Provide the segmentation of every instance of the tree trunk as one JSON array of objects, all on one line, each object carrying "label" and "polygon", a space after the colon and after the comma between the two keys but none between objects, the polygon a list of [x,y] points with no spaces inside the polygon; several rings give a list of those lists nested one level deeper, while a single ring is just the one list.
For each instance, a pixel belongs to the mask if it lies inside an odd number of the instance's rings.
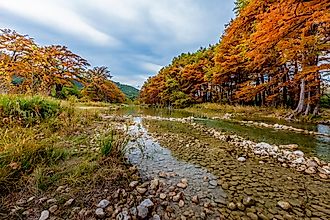
[{"label": "tree trunk", "polygon": [[311,107],[310,103],[311,91],[309,91],[308,94],[307,105],[304,115],[308,115],[310,113]]},{"label": "tree trunk", "polygon": [[303,112],[305,103],[305,79],[302,79],[301,82],[300,87],[300,91],[299,102],[297,108],[295,109],[295,113],[299,114]]}]

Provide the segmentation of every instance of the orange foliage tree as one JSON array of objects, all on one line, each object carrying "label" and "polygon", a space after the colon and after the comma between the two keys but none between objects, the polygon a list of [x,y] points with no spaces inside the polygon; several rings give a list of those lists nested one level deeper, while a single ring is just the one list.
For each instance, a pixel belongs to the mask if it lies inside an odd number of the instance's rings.
[{"label": "orange foliage tree", "polygon": [[35,43],[33,39],[26,35],[19,34],[15,31],[6,29],[1,31],[0,38],[0,93],[25,93],[49,95],[54,92],[56,97],[60,97],[64,88],[69,88],[78,83],[87,86],[85,94],[94,97],[91,93],[93,89],[96,91],[97,101],[122,102],[126,99],[123,94],[115,84],[111,82],[109,72],[106,67],[95,68],[92,70],[88,70],[89,64],[86,60],[69,50],[67,47],[59,45],[45,46],[40,46]]},{"label": "orange foliage tree", "polygon": [[110,74],[110,72],[107,67],[101,66],[103,67],[95,67],[92,69],[87,71],[86,74],[86,83],[84,88],[82,92],[84,96],[88,97],[90,100],[95,101],[102,101],[116,103],[121,103],[125,101],[125,96],[114,83],[110,80],[112,77]]},{"label": "orange foliage tree", "polygon": [[[208,49],[174,59],[171,65],[160,71],[158,76],[151,78],[144,86],[141,93],[141,100],[147,103],[161,103],[168,99],[172,103],[176,101],[168,98],[177,98],[172,94],[183,93],[191,99],[191,103],[197,103],[206,101],[263,106],[283,106],[295,109],[295,114],[318,114],[320,98],[322,94],[321,82],[330,70],[329,42],[330,38],[330,2],[321,0],[280,0],[276,1],[270,0],[237,0],[235,10],[237,16],[227,27],[224,34],[217,45]],[[148,91],[158,94],[149,97]]]}]

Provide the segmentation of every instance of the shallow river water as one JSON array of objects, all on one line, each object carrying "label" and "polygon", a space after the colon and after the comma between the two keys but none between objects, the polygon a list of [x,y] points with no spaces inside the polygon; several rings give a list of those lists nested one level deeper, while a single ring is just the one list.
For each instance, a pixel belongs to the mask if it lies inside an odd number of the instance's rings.
[{"label": "shallow river water", "polygon": [[226,194],[217,183],[217,178],[205,169],[199,166],[180,161],[173,157],[170,150],[164,148],[151,137],[148,134],[147,130],[143,126],[141,117],[135,117],[133,125],[129,127],[129,133],[134,139],[128,143],[126,156],[132,165],[136,165],[142,178],[146,180],[150,180],[156,178],[161,178],[166,179],[166,185],[174,186],[183,179],[187,179],[188,185],[184,190],[184,194],[191,197],[196,195],[201,199],[205,198],[220,202],[225,202]]},{"label": "shallow river water", "polygon": [[[132,108],[121,109],[118,113],[123,115],[146,116],[148,115],[153,116],[167,117],[182,118],[191,116],[195,117],[195,121],[209,127],[230,133],[239,135],[247,139],[257,142],[267,142],[265,143],[280,145],[295,144],[299,145],[299,149],[310,156],[316,156],[326,161],[330,162],[330,137],[313,135],[298,133],[286,130],[277,130],[270,128],[264,128],[252,126],[248,126],[235,122],[227,120],[215,120],[202,118],[202,115],[191,114],[191,113],[181,110],[154,109],[150,108],[142,108],[134,107]],[[330,134],[330,126],[320,124],[316,125],[307,123],[300,125],[306,128],[325,134]],[[297,123],[292,123],[293,127],[297,126]]]}]

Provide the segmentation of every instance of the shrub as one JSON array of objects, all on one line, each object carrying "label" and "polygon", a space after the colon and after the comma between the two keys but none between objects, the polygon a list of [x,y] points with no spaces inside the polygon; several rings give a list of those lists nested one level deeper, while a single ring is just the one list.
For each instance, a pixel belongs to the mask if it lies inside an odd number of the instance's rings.
[{"label": "shrub", "polygon": [[320,103],[321,107],[326,108],[330,108],[330,95],[325,95],[321,97]]},{"label": "shrub", "polygon": [[49,98],[45,98],[40,96],[36,96],[30,97],[31,96],[8,95],[0,95],[0,125],[8,125],[13,123],[18,124],[25,126],[29,126],[34,124],[39,123],[45,120],[59,116],[64,110],[64,107],[62,107],[60,102]]}]

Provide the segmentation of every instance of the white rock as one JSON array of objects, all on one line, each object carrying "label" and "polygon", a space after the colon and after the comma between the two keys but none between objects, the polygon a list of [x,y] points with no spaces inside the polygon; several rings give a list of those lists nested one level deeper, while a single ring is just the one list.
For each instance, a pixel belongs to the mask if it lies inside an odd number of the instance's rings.
[{"label": "white rock", "polygon": [[107,207],[110,203],[108,200],[104,199],[100,201],[97,206],[98,208],[102,208],[102,209]]},{"label": "white rock", "polygon": [[246,158],[244,157],[239,157],[237,160],[241,162],[245,162],[246,160]]},{"label": "white rock", "polygon": [[41,212],[41,216],[40,216],[39,220],[45,220],[49,218],[49,211],[47,210],[45,210]]},{"label": "white rock", "polygon": [[100,218],[104,218],[105,217],[105,213],[103,209],[101,208],[97,208],[95,212],[96,216]]},{"label": "white rock", "polygon": [[303,157],[299,157],[299,158],[293,161],[292,163],[295,164],[302,164],[306,161],[305,160]]},{"label": "white rock", "polygon": [[262,143],[258,143],[256,146],[256,148],[267,150],[272,149],[272,146],[271,145],[267,143],[261,142]]},{"label": "white rock", "polygon": [[127,211],[123,211],[121,212],[116,216],[116,220],[129,220],[130,218]]},{"label": "white rock", "polygon": [[299,150],[297,150],[293,152],[293,154],[299,157],[303,157],[304,155],[305,154],[301,151]]}]

